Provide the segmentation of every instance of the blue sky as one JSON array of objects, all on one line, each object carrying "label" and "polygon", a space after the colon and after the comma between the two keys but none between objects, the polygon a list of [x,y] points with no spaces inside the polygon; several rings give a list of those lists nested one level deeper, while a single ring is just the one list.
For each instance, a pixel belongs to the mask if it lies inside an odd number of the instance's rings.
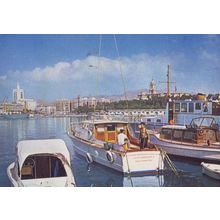
[{"label": "blue sky", "polygon": [[[73,98],[79,95],[85,96],[90,95],[102,95],[123,94],[123,86],[120,73],[119,62],[114,43],[113,35],[102,35],[101,57],[97,57],[99,45],[99,39],[100,35],[0,35],[0,101],[7,97],[10,101],[12,98],[12,89],[16,87],[17,81],[25,91],[26,98],[43,99],[52,100],[62,98]],[[122,69],[126,82],[126,86],[128,91],[143,89],[147,89],[152,78],[156,81],[158,90],[165,90],[165,85],[158,83],[166,79],[166,73],[167,65],[171,64],[171,74],[172,80],[176,82],[177,91],[215,93],[220,91],[220,35],[116,35],[121,61]],[[99,89],[97,89],[97,80],[99,83]]]}]

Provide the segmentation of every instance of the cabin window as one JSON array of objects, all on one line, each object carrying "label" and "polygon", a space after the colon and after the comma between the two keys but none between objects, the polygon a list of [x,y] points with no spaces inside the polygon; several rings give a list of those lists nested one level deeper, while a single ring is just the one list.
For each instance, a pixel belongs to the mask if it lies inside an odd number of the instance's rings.
[{"label": "cabin window", "polygon": [[194,133],[190,131],[184,131],[183,139],[186,141],[191,142],[194,140]]},{"label": "cabin window", "polygon": [[171,129],[162,129],[161,133],[162,137],[162,138],[167,139],[171,139],[172,131]]},{"label": "cabin window", "polygon": [[157,119],[156,122],[160,123],[161,121],[161,119]]},{"label": "cabin window", "polygon": [[196,103],[195,106],[195,110],[201,110],[201,103]]},{"label": "cabin window", "polygon": [[97,127],[97,132],[104,132],[104,127]]},{"label": "cabin window", "polygon": [[175,112],[180,112],[180,103],[175,103]]},{"label": "cabin window", "polygon": [[181,112],[187,112],[187,103],[181,103]]},{"label": "cabin window", "polygon": [[189,112],[194,112],[194,103],[189,103]]},{"label": "cabin window", "polygon": [[182,136],[183,132],[182,130],[174,130],[173,135],[173,140],[176,140],[181,141],[182,140]]},{"label": "cabin window", "polygon": [[63,165],[60,159],[56,157],[52,156],[40,155],[36,156],[31,156],[26,159],[22,167],[21,172],[21,179],[32,179],[45,178],[58,177],[62,177],[67,176]]},{"label": "cabin window", "polygon": [[107,127],[107,131],[115,131],[115,125],[113,124],[108,124]]},{"label": "cabin window", "polygon": [[151,119],[147,119],[147,122],[151,122]]}]

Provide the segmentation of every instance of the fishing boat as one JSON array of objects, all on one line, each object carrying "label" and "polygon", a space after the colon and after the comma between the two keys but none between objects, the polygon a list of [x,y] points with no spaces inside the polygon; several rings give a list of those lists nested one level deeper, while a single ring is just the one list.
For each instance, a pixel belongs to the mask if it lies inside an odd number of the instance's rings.
[{"label": "fishing boat", "polygon": [[[79,124],[71,124],[70,128],[68,133],[74,144],[74,148],[76,152],[86,158],[88,163],[96,162],[112,169],[116,170],[125,174],[140,174],[138,173],[156,174],[160,173],[164,167],[164,157],[162,153],[157,149],[153,147],[141,150],[139,146],[139,141],[134,135],[128,123],[123,121],[99,120],[89,120],[83,122]],[[117,134],[123,129],[129,140],[128,149],[126,150],[121,146],[117,142]]]},{"label": "fishing boat", "polygon": [[203,163],[201,163],[202,167],[202,173],[205,174],[210,177],[215,179],[220,180],[220,165],[218,164],[213,164],[201,162]]},{"label": "fishing boat", "polygon": [[12,186],[24,187],[33,186],[39,187],[48,186],[46,187],[53,186],[51,187],[60,186],[75,186],[75,182],[73,174],[71,169],[70,162],[70,155],[66,145],[64,141],[60,139],[48,139],[46,140],[24,140],[18,142],[16,150],[17,154],[15,162],[11,163],[7,169],[7,174]]},{"label": "fishing boat", "polygon": [[180,125],[168,125],[162,126],[162,127],[159,133],[151,132],[150,137],[150,142],[160,148],[161,148],[171,155],[181,156],[190,158],[194,158],[207,161],[220,161],[220,134],[218,124],[216,124],[215,119],[211,117],[199,117],[192,120],[190,124],[186,126]]}]

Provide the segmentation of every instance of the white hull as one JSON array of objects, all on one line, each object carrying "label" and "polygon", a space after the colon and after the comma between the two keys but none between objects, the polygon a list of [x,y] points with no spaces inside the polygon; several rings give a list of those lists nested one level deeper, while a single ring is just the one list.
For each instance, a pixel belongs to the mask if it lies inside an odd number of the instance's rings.
[{"label": "white hull", "polygon": [[14,170],[15,164],[15,162],[14,162],[10,164],[7,169],[7,174],[12,186],[15,187],[73,187],[75,184],[74,178],[72,174],[71,170],[67,169],[68,176],[66,177],[58,177],[38,179],[33,179],[21,180],[16,173],[15,168]]},{"label": "white hull", "polygon": [[86,158],[88,152],[91,157],[93,161],[103,165],[110,168],[126,174],[135,173],[157,173],[163,170],[164,166],[163,161],[163,157],[159,151],[149,151],[145,150],[141,151],[140,150],[123,153],[124,152],[110,151],[115,161],[110,162],[107,157],[108,151],[101,147],[96,147],[95,144],[90,143],[69,134],[74,144],[74,148],[76,152]]},{"label": "white hull", "polygon": [[201,163],[202,167],[202,171],[204,175],[205,174],[210,177],[215,179],[220,180],[220,165],[218,164],[214,164],[204,163],[205,162]]},{"label": "white hull", "polygon": [[194,158],[202,160],[211,161],[220,161],[220,148],[214,148],[200,147],[195,145],[185,144],[179,144],[176,142],[172,142],[160,139],[160,138],[153,134],[150,137],[150,139],[151,143],[156,145],[158,147],[163,149],[167,153],[171,155],[186,157],[190,158]]}]

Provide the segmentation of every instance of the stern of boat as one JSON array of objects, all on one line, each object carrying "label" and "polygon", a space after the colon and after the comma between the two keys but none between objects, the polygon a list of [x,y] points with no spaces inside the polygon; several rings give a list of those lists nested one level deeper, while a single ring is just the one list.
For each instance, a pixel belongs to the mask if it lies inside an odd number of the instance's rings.
[{"label": "stern of boat", "polygon": [[144,174],[159,174],[164,168],[164,158],[160,151],[154,150],[141,150],[143,151],[138,150],[140,151],[127,152],[124,154],[123,159],[123,172],[128,174],[130,173],[139,174],[137,173]]}]

